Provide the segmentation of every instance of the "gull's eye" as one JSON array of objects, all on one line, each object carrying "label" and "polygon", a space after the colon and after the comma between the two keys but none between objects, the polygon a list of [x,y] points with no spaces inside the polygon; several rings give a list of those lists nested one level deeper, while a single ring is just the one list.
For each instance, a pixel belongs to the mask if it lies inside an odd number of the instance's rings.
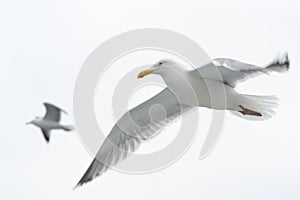
[{"label": "gull's eye", "polygon": [[158,65],[162,65],[163,63],[164,62],[159,62]]}]

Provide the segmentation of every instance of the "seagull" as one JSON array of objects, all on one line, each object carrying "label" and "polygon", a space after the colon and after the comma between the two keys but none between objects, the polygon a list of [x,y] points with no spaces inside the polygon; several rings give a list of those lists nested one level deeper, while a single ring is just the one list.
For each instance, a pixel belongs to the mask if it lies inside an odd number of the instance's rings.
[{"label": "seagull", "polygon": [[186,69],[183,65],[171,60],[160,60],[149,68],[139,73],[137,77],[141,78],[150,74],[156,74],[161,76],[168,87],[176,94],[179,99],[190,105],[220,110],[230,110],[234,114],[242,118],[256,120],[264,120],[272,117],[274,113],[274,109],[277,105],[277,96],[262,96],[243,94],[238,93],[235,89],[237,84],[246,80],[249,78],[262,74],[268,74],[272,72],[286,72],[289,68],[289,61],[288,54],[284,53],[282,56],[278,57],[272,62],[265,67],[261,67],[226,58],[219,58],[215,59],[210,63],[197,69],[191,71]]},{"label": "seagull", "polygon": [[[283,72],[288,71],[290,63],[287,53],[277,57],[273,62],[263,67],[261,67],[226,58],[218,58],[194,70],[187,70],[185,66],[172,60],[166,59],[157,62],[138,74],[136,78],[142,78],[148,75],[153,74],[161,76],[167,86],[161,92],[144,102],[126,112],[117,122],[113,127],[107,137],[102,144],[94,159],[83,176],[75,187],[80,186],[103,174],[108,168],[117,164],[125,159],[140,146],[143,141],[148,140],[153,137],[166,125],[178,117],[186,114],[199,107],[203,107],[220,110],[228,110],[239,117],[249,120],[262,120],[269,119],[274,113],[274,109],[277,104],[277,98],[274,96],[262,96],[243,94],[238,93],[235,89],[237,84],[257,75],[264,74],[269,74],[272,72]],[[149,117],[149,110],[152,106],[159,104],[164,108],[165,113],[165,117],[161,117],[161,112],[157,111],[153,111]]]},{"label": "seagull", "polygon": [[47,143],[49,143],[50,139],[50,131],[56,129],[61,129],[65,131],[71,131],[74,129],[73,126],[68,126],[59,124],[60,118],[60,113],[62,112],[66,114],[67,114],[67,112],[63,110],[52,104],[48,103],[44,103],[44,105],[46,108],[46,113],[44,117],[37,117],[31,121],[26,123],[28,126],[28,124],[32,124],[40,128]]}]

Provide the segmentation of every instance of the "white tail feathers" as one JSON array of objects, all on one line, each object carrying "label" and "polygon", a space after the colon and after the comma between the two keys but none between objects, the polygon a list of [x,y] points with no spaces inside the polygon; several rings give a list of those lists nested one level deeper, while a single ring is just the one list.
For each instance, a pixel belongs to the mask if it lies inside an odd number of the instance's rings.
[{"label": "white tail feathers", "polygon": [[264,96],[250,95],[240,94],[240,98],[239,102],[240,106],[244,107],[245,108],[258,113],[261,114],[260,116],[250,115],[243,113],[242,110],[238,111],[231,111],[232,113],[233,114],[239,117],[249,120],[253,120],[257,121],[264,120],[271,118],[275,113],[275,109],[278,105],[278,98],[275,96]]},{"label": "white tail feathers", "polygon": [[[275,113],[274,109],[278,106],[278,98],[275,96],[262,96],[250,95],[240,94],[240,98],[238,102],[239,109],[236,111],[232,111],[232,115],[233,114],[239,117],[249,120],[265,120],[271,118]],[[277,56],[275,60],[264,68],[263,68],[262,72],[268,74],[271,72],[276,72],[280,73],[288,71],[290,65],[290,61],[287,53],[284,53],[278,56]]]}]

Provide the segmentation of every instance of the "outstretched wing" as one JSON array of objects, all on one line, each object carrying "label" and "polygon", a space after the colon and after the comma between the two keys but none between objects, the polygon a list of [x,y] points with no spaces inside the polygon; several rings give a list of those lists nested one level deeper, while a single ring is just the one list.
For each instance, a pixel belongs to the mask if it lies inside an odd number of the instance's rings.
[{"label": "outstretched wing", "polygon": [[114,126],[100,148],[95,158],[77,185],[78,186],[90,181],[104,172],[111,166],[115,165],[119,162],[123,160],[138,148],[142,141],[152,138],[168,123],[182,114],[193,108],[185,104],[179,103],[175,95],[167,88],[155,96],[125,113]]},{"label": "outstretched wing", "polygon": [[50,131],[42,129],[41,130],[45,139],[48,144],[50,140]]},{"label": "outstretched wing", "polygon": [[225,58],[219,58],[212,60],[212,62],[204,66],[192,71],[192,73],[199,74],[202,78],[215,80],[223,82],[231,87],[235,87],[237,83],[242,82],[252,77],[263,74],[268,74],[271,72],[283,72],[288,70],[289,66],[289,61],[288,54],[285,53],[281,56],[277,57],[274,61],[265,67],[260,67],[253,65],[244,63],[236,60]]},{"label": "outstretched wing", "polygon": [[44,103],[44,105],[46,108],[46,113],[44,117],[44,119],[51,121],[54,121],[59,122],[60,118],[60,112],[62,112],[66,113],[67,112],[63,110],[52,104],[48,103]]}]

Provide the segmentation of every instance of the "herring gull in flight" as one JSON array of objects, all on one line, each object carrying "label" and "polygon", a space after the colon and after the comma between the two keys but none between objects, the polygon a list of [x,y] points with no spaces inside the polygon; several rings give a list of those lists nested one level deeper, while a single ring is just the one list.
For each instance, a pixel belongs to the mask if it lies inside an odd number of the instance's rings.
[{"label": "herring gull in flight", "polygon": [[60,116],[61,112],[65,113],[66,115],[66,111],[63,110],[52,104],[48,103],[44,103],[44,105],[46,109],[46,113],[44,117],[37,117],[31,121],[26,123],[27,124],[32,124],[40,128],[47,143],[49,143],[50,139],[50,131],[56,129],[61,129],[65,131],[72,131],[74,127],[70,126],[62,125],[59,123],[60,119]]},{"label": "herring gull in flight", "polygon": [[[102,144],[96,156],[85,173],[77,184],[79,186],[94,179],[96,177],[101,175],[111,166],[115,165],[129,156],[129,152],[134,152],[144,140],[151,138],[169,122],[187,112],[198,107],[204,107],[221,110],[228,110],[241,118],[253,120],[264,120],[270,118],[274,113],[274,109],[277,105],[275,96],[258,96],[238,93],[234,88],[238,83],[244,81],[249,78],[262,74],[268,74],[272,72],[286,72],[289,68],[289,60],[287,54],[283,54],[265,67],[261,67],[226,58],[218,58],[213,60],[209,63],[194,70],[187,70],[183,65],[171,60],[161,60],[154,64],[149,66],[149,68],[139,73],[137,77],[140,78],[152,74],[160,75],[168,87],[148,100],[126,112],[117,122],[113,127],[107,137]],[[156,104],[163,106],[166,114],[166,118],[160,118],[159,113],[152,113],[151,118],[149,115],[149,109]]]}]

